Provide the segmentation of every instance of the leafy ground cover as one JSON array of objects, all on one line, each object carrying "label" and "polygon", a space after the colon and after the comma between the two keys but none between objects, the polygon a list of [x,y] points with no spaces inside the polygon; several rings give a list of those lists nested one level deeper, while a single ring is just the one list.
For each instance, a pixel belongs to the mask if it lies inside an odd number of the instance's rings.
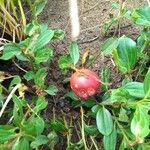
[{"label": "leafy ground cover", "polygon": [[[130,8],[127,4],[130,1],[113,1],[110,6],[117,11],[117,15],[110,12],[110,18],[103,25],[103,33],[104,42],[100,42],[98,52],[94,54],[90,51],[90,44],[100,37],[95,37],[86,41],[82,38],[76,42],[69,40],[65,30],[51,25],[50,27],[44,22],[42,23],[39,18],[39,14],[43,11],[47,1],[35,0],[37,1],[28,0],[28,2],[11,0],[8,2],[1,1],[0,12],[1,24],[1,28],[0,71],[0,150],[9,150],[7,149],[18,150],[42,149],[59,150],[101,150],[99,149],[112,150],[118,149],[120,150],[129,149],[148,150],[150,147],[149,140],[149,125],[150,119],[149,115],[150,99],[150,71],[149,67],[150,61],[149,57],[150,37],[150,4],[148,0],[143,6]],[[131,37],[127,34],[122,34],[122,23],[124,21],[134,25],[138,30],[135,36]],[[84,77],[84,84],[76,81],[76,78],[69,84],[71,75],[76,72],[79,76]],[[103,58],[109,60],[113,68],[106,64],[95,65],[98,60]],[[58,51],[60,46],[67,41],[68,43],[62,52]],[[85,92],[76,90],[76,83],[83,88]],[[90,11],[100,4],[97,3],[87,11]],[[89,69],[95,72],[85,71],[81,68]],[[87,96],[80,95],[86,93],[90,94]],[[86,49],[80,46],[86,44]],[[112,74],[118,77],[113,78]],[[16,11],[16,7],[20,12]],[[97,84],[99,88],[97,91]],[[92,91],[94,86],[94,93]],[[40,18],[43,19],[41,14]]]}]

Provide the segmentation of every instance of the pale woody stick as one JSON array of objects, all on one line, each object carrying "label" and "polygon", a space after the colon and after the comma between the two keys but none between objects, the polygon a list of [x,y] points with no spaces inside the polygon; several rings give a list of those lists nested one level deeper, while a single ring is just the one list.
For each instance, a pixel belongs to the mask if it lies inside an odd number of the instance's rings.
[{"label": "pale woody stick", "polygon": [[72,41],[76,41],[79,35],[80,31],[80,26],[79,22],[78,11],[77,0],[69,0],[70,8],[70,12],[71,26],[71,35]]}]

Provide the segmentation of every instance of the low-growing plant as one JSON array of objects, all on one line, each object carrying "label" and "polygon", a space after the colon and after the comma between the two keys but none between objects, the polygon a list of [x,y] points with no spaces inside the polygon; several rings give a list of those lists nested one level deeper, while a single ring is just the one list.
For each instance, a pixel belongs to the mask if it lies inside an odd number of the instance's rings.
[{"label": "low-growing plant", "polygon": [[[78,109],[80,106],[80,117],[73,124],[73,116],[65,114],[61,109],[62,118],[58,118],[55,114],[55,106],[53,109],[53,114],[52,119],[43,117],[43,110],[48,107],[47,95],[54,96],[58,91],[57,86],[45,82],[45,79],[48,74],[48,65],[53,56],[53,49],[46,47],[46,44],[56,39],[61,40],[64,36],[64,32],[59,29],[49,29],[46,24],[40,24],[34,21],[25,26],[24,30],[25,39],[18,42],[19,43],[4,41],[6,42],[2,47],[0,59],[4,61],[12,60],[10,61],[23,72],[20,76],[16,74],[14,75],[0,71],[0,118],[6,118],[6,124],[0,124],[0,149],[5,150],[9,149],[20,150],[40,149],[44,145],[51,150],[55,149],[55,145],[59,142],[61,136],[65,137],[67,150],[98,149],[113,150],[135,149],[142,150],[149,149],[149,125],[150,121],[149,117],[150,97],[150,72],[149,63],[150,31],[149,33],[150,23],[150,7],[146,6],[128,11],[124,5],[126,1],[123,1],[119,8],[120,13],[116,23],[120,25],[121,17],[126,17],[138,26],[141,30],[136,40],[134,40],[126,35],[115,37],[114,36],[108,39],[100,46],[100,54],[111,58],[118,72],[122,73],[122,80],[119,85],[115,86],[110,79],[111,71],[106,67],[100,68],[99,75],[87,67],[88,62],[91,65],[94,61],[89,62],[89,50],[85,50],[80,60],[80,52],[77,44],[74,40],[69,46],[68,54],[59,57],[58,64],[63,74],[68,75],[69,71],[73,70],[65,80],[61,83],[69,81],[72,91],[65,94],[63,98],[70,100],[72,107]],[[46,1],[38,1],[27,0],[30,6],[35,20],[37,19],[37,15],[42,11]],[[73,134],[75,129],[78,137],[75,142],[72,138]],[[8,86],[4,86],[5,80],[8,80]],[[33,5],[39,2],[39,8]],[[20,65],[20,62],[26,64],[26,67]],[[10,104],[11,107],[6,107]],[[107,29],[112,25],[110,24]]]},{"label": "low-growing plant", "polygon": [[[85,119],[83,124],[84,128],[82,132],[85,137],[81,139],[84,144],[84,149],[88,149],[87,144],[88,137],[92,136],[95,144],[95,149],[99,150],[100,144],[95,141],[95,137],[99,138],[103,138],[103,143],[104,149],[109,150],[115,150],[117,146],[120,150],[129,149],[149,149],[149,132],[150,134],[149,125],[150,122],[149,117],[150,93],[150,71],[148,63],[150,59],[149,58],[149,52],[148,52],[150,44],[149,28],[150,26],[150,16],[149,18],[150,6],[145,6],[147,7],[138,8],[131,11],[129,17],[135,24],[142,26],[141,31],[136,41],[124,35],[118,38],[114,37],[109,38],[102,44],[101,48],[102,55],[106,55],[112,57],[117,69],[123,74],[123,79],[119,87],[111,87],[109,77],[111,74],[109,68],[101,68],[101,76],[99,79],[102,85],[100,87],[101,94],[97,97],[90,97],[89,96],[87,100],[83,100],[85,92],[82,97],[74,89],[76,82],[75,83],[71,81],[71,87],[75,93],[71,92],[67,93],[65,96],[71,99],[73,107],[81,107],[82,112],[84,107],[90,108],[92,109],[84,113],[85,118],[95,118],[96,126],[93,124],[87,124]],[[69,48],[69,54],[65,56],[61,56],[59,60],[59,65],[61,69],[74,68],[76,64],[79,60],[79,50],[77,46],[72,46],[73,42]],[[83,83],[78,81],[79,86]],[[83,56],[82,60],[86,58]],[[82,120],[83,118],[82,114],[81,116]]]},{"label": "low-growing plant", "polygon": [[[0,148],[4,149],[20,149],[25,150],[37,148],[41,145],[45,144],[50,145],[49,140],[52,139],[52,133],[46,135],[45,136],[43,132],[45,128],[45,121],[41,115],[41,111],[47,107],[48,103],[46,99],[46,95],[55,95],[58,90],[55,85],[50,85],[45,83],[45,78],[47,75],[47,67],[53,55],[53,50],[50,48],[46,48],[45,45],[52,40],[57,39],[62,39],[64,36],[64,32],[61,30],[54,29],[56,30],[49,29],[47,25],[43,24],[39,24],[34,22],[27,25],[24,31],[27,37],[26,39],[18,43],[10,42],[5,44],[0,59],[5,61],[12,60],[16,65],[20,69],[25,73],[22,77],[17,75],[8,75],[4,72],[1,72],[1,97],[2,97],[0,105],[1,108],[0,113],[0,119],[4,115],[10,116],[10,119],[6,125],[0,125]],[[10,112],[5,113],[7,106],[11,99],[13,100],[13,109],[10,108]],[[3,81],[8,79],[12,79],[9,85],[8,89],[3,86]],[[26,70],[18,65],[19,61],[24,62],[28,65],[27,70]],[[27,97],[24,93],[32,93],[32,97]],[[29,82],[29,80],[31,84],[29,88],[24,82]],[[18,94],[15,92],[18,91]]]}]

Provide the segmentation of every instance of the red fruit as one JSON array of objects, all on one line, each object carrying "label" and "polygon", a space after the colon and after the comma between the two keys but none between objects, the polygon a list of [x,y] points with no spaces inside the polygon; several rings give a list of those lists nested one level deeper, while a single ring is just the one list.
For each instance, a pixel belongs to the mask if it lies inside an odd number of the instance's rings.
[{"label": "red fruit", "polygon": [[96,94],[98,90],[100,85],[100,81],[98,75],[94,72],[88,69],[81,69],[79,70],[73,74],[72,75],[70,80],[70,84],[71,88],[74,92],[77,95],[81,98],[83,99],[87,99],[91,96],[95,95]]}]

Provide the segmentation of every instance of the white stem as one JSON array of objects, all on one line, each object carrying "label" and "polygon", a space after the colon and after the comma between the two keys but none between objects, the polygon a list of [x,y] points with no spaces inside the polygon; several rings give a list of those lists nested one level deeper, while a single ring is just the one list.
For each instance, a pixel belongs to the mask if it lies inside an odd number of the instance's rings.
[{"label": "white stem", "polygon": [[71,30],[72,37],[72,41],[76,41],[79,35],[80,31],[80,27],[79,20],[78,11],[77,0],[69,0],[70,8],[70,14],[71,24],[72,30],[71,28],[72,32]]},{"label": "white stem", "polygon": [[150,0],[147,0],[147,2],[150,8]]},{"label": "white stem", "polygon": [[21,85],[22,84],[17,84],[10,93],[7,98],[0,112],[0,119],[7,105],[11,99],[13,95],[16,91]]}]

